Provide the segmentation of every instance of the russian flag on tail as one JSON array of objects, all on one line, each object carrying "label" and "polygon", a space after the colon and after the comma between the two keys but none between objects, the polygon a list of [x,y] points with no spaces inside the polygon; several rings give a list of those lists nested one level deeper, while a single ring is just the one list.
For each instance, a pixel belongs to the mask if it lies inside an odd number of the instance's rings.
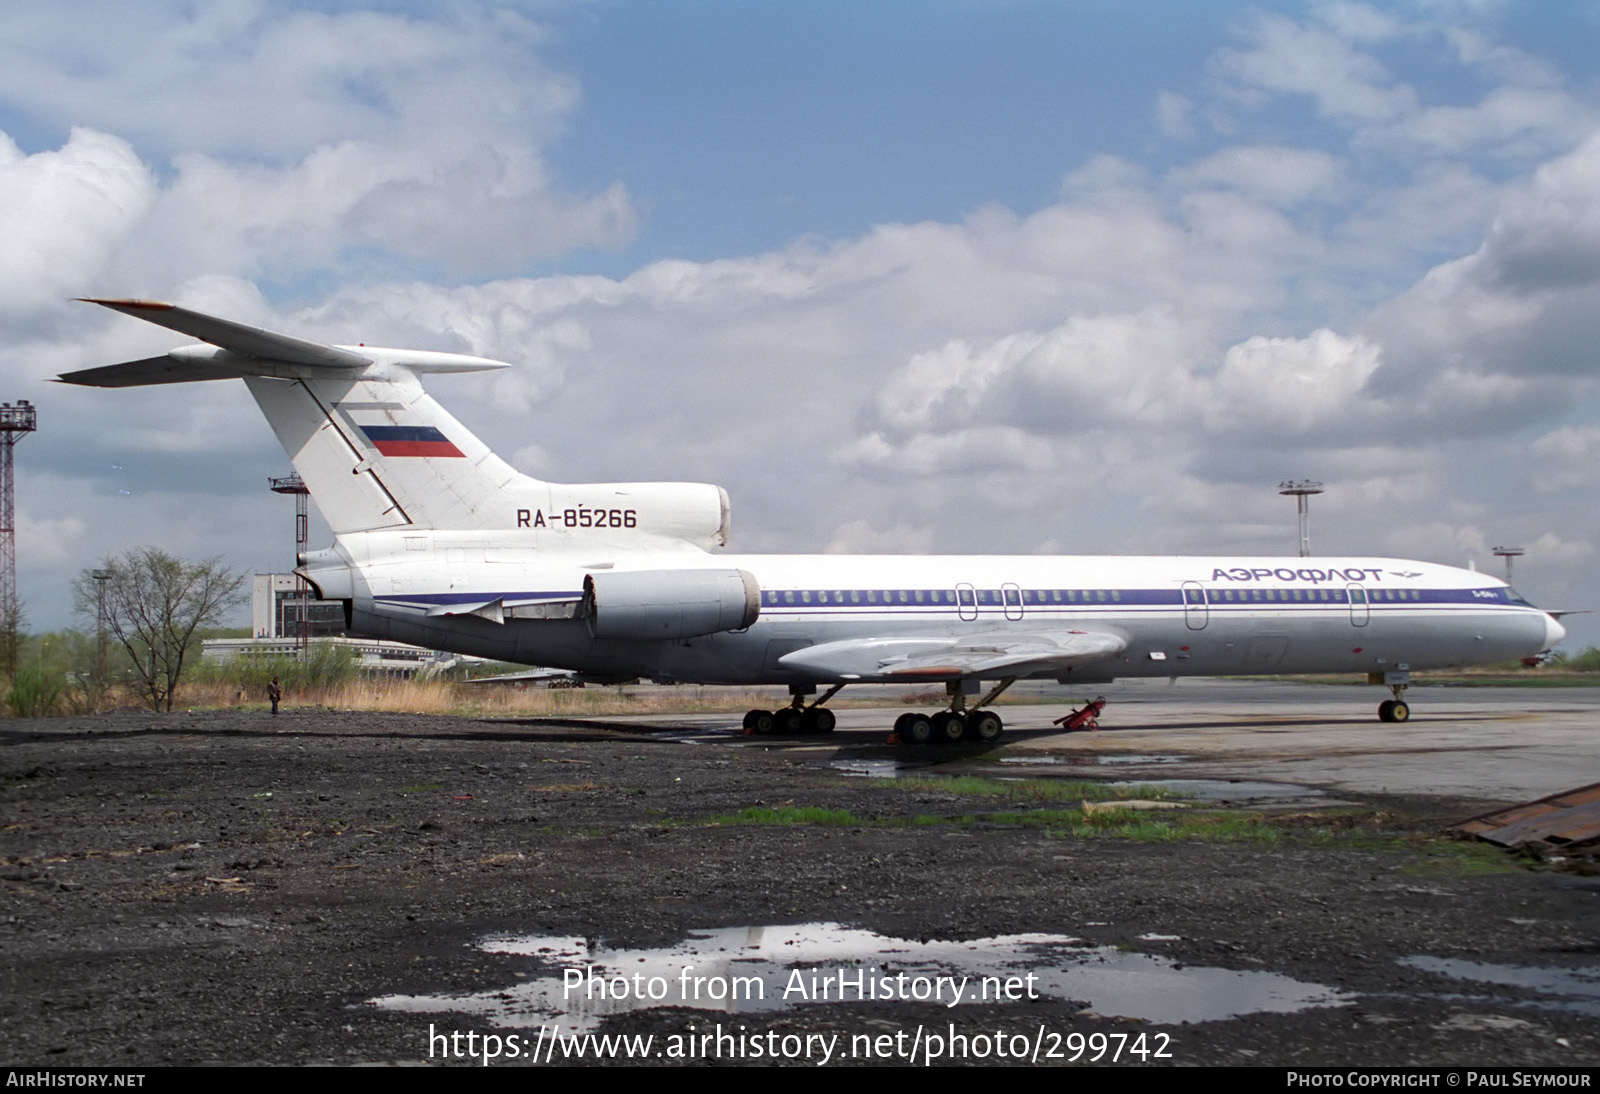
[{"label": "russian flag on tail", "polygon": [[429,426],[390,426],[362,425],[358,426],[379,453],[387,457],[413,457],[420,456],[443,457],[464,457],[463,453],[436,428]]}]

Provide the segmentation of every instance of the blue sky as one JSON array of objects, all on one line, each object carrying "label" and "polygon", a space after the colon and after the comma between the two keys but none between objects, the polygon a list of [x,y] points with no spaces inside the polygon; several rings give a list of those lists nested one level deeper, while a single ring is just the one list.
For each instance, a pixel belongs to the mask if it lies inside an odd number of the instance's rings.
[{"label": "blue sky", "polygon": [[[1600,14],[1579,2],[755,4],[734,2],[314,5],[237,0],[213,4],[11,3],[0,29],[0,322],[9,395],[39,402],[42,431],[19,447],[19,575],[30,619],[40,628],[69,624],[69,581],[108,552],[144,542],[257,570],[283,567],[291,520],[262,482],[286,463],[239,384],[123,393],[63,390],[48,375],[168,349],[166,334],[67,301],[82,294],[157,296],[314,338],[466,351],[515,362],[513,374],[439,381],[434,394],[523,471],[569,481],[654,478],[720,482],[733,495],[736,550],[1292,553],[1293,511],[1272,489],[1285,477],[1324,480],[1313,529],[1318,550],[1496,565],[1488,549],[1507,540],[1527,547],[1517,582],[1536,602],[1597,608],[1593,463],[1600,449],[1594,345],[1600,340]],[[1574,617],[1578,642],[1600,641],[1588,617]]]},{"label": "blue sky", "polygon": [[1135,157],[1152,152],[1150,88],[1163,80],[1190,82],[1202,76],[1210,49],[1226,40],[1230,5],[1160,4],[1132,12],[1126,4],[961,3],[756,5],[726,3],[598,4],[562,24],[551,41],[551,60],[587,74],[573,129],[551,152],[564,174],[597,186],[617,177],[648,200],[649,216],[627,258],[639,262],[671,256],[701,260],[774,248],[800,236],[851,237],[885,221],[959,218],[978,205],[995,201],[1017,209],[1037,208],[1053,199],[1065,173],[1095,151]]}]

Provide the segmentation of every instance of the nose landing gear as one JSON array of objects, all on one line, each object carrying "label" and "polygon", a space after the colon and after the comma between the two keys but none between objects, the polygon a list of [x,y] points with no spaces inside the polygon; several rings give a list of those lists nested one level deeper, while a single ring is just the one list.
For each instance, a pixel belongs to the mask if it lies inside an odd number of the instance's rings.
[{"label": "nose landing gear", "polygon": [[1382,702],[1377,710],[1380,721],[1390,723],[1408,722],[1410,715],[1409,707],[1402,697],[1407,685],[1403,684],[1390,685],[1396,698]]},{"label": "nose landing gear", "polygon": [[1368,683],[1388,686],[1395,698],[1382,702],[1378,709],[1379,720],[1386,723],[1396,723],[1409,721],[1410,709],[1402,697],[1410,682],[1408,667],[1402,666],[1399,670],[1368,673]]}]

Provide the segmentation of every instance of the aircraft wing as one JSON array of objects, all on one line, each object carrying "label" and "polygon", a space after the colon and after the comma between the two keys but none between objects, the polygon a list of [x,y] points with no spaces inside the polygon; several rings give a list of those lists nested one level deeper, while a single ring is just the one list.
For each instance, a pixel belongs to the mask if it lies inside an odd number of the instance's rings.
[{"label": "aircraft wing", "polygon": [[1126,639],[1113,633],[1076,630],[1041,630],[1022,633],[1002,633],[959,637],[906,637],[850,639],[810,646],[783,656],[778,663],[784,667],[829,679],[893,681],[920,678],[945,679],[1031,675],[1060,672],[1113,657],[1127,647]]}]

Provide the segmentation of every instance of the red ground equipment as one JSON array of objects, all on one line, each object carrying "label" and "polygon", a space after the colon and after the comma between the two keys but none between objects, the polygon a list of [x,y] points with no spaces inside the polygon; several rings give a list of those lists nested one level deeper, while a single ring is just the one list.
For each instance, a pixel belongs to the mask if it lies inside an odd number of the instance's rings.
[{"label": "red ground equipment", "polygon": [[1107,703],[1106,699],[1101,695],[1081,709],[1055,720],[1053,724],[1059,725],[1068,731],[1083,729],[1098,729],[1098,718]]}]

